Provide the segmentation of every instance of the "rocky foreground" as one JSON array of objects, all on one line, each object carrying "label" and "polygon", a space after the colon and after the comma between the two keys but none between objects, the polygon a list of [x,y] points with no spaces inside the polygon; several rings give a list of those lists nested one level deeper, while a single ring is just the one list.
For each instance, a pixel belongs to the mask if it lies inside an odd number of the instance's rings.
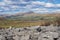
[{"label": "rocky foreground", "polygon": [[60,27],[56,26],[51,26],[53,25],[49,26],[37,26],[31,27],[19,28],[14,28],[4,29],[0,29],[0,40],[60,40]]}]

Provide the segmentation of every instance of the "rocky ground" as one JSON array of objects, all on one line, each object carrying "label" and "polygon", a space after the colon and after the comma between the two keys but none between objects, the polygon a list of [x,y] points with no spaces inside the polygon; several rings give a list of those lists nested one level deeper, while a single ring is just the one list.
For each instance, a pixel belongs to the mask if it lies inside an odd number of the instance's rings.
[{"label": "rocky ground", "polygon": [[60,40],[60,27],[56,26],[55,26],[49,25],[51,26],[37,26],[31,27],[19,28],[12,28],[4,29],[0,29],[0,40]]}]

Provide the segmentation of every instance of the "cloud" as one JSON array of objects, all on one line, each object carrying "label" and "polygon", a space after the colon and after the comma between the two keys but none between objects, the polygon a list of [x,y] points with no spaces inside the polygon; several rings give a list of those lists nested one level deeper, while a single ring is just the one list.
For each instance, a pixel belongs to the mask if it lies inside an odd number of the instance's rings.
[{"label": "cloud", "polygon": [[36,1],[32,1],[32,4],[35,5],[45,5],[45,2]]},{"label": "cloud", "polygon": [[0,13],[1,12],[4,10],[0,9]]},{"label": "cloud", "polygon": [[60,10],[60,9],[56,9],[58,10],[54,10],[53,12],[58,12],[59,14]]},{"label": "cloud", "polygon": [[0,2],[0,6],[5,5],[5,3],[4,2]]},{"label": "cloud", "polygon": [[56,7],[60,7],[60,4],[56,4]]},{"label": "cloud", "polygon": [[37,12],[48,12],[52,11],[48,8],[50,8],[54,10],[53,8],[60,8],[60,4],[55,4],[47,2],[49,3],[47,3],[43,1],[39,1],[27,0],[5,0],[2,2],[0,2],[0,10],[1,12],[6,11],[12,12],[13,11],[21,11],[19,12],[24,11],[25,12],[26,11],[30,11],[31,10]]},{"label": "cloud", "polygon": [[21,4],[26,4],[30,2],[26,2],[23,0],[6,0],[3,2],[6,2],[6,4],[18,4],[16,5]]},{"label": "cloud", "polygon": [[45,7],[55,7],[55,4],[51,3],[47,3],[46,2]]},{"label": "cloud", "polygon": [[45,8],[38,8],[34,9],[31,9],[34,11],[38,13],[42,12],[41,13],[49,12],[49,10]]}]

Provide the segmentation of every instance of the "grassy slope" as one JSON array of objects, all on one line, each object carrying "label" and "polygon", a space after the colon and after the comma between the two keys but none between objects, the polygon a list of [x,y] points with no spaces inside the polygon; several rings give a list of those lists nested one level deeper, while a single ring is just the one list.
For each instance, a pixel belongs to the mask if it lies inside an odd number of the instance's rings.
[{"label": "grassy slope", "polygon": [[[26,14],[23,16],[15,16],[12,18],[13,17],[9,18],[5,19],[5,18],[0,17],[0,27],[6,28],[10,26],[15,27],[24,27],[29,26],[42,25],[43,26],[44,25],[48,25],[52,23],[54,23],[54,24],[58,22],[59,22],[59,26],[60,24],[60,14],[42,14],[38,15],[34,14],[36,15],[32,14],[27,14],[26,16]],[[27,16],[28,15],[30,16]],[[33,17],[33,15],[34,15],[34,16]],[[15,20],[14,21],[14,19],[15,19]],[[16,21],[16,19],[17,19],[17,20]]]}]

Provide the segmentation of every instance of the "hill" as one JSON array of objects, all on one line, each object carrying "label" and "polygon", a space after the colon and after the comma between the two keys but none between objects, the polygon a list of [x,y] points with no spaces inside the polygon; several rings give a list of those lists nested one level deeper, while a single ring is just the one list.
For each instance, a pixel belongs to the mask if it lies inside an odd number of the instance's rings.
[{"label": "hill", "polygon": [[48,14],[50,13],[42,14],[38,13],[40,14],[32,12],[27,12],[25,13],[17,13],[13,15],[5,14],[7,15],[1,15],[0,18],[0,27],[7,27],[11,26],[16,27],[20,27],[33,26],[41,25],[42,26],[47,26],[51,24],[57,25],[60,26],[60,13],[54,13]]},{"label": "hill", "polygon": [[50,19],[58,17],[60,17],[60,13],[56,13],[48,14],[40,14],[32,12],[29,12],[25,13],[18,13],[13,15],[7,16],[4,18],[11,20],[15,20],[28,21],[37,21],[41,20]]}]

